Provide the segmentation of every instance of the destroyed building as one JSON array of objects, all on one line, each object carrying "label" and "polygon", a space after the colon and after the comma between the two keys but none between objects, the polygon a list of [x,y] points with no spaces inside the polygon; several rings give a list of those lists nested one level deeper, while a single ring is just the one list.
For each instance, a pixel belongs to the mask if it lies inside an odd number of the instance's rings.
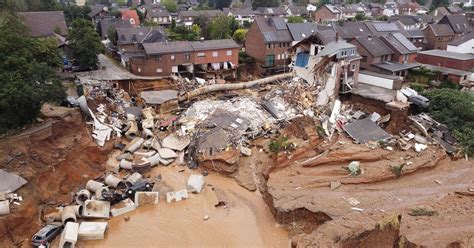
[{"label": "destroyed building", "polygon": [[316,89],[318,96],[317,105],[321,106],[326,105],[332,99],[340,93],[346,93],[350,92],[352,88],[358,81],[359,68],[361,56],[357,52],[357,47],[354,45],[342,40],[332,41],[325,43],[317,33],[301,41],[291,48],[295,55],[293,58],[292,66],[296,75],[306,81],[309,85],[318,87]]}]

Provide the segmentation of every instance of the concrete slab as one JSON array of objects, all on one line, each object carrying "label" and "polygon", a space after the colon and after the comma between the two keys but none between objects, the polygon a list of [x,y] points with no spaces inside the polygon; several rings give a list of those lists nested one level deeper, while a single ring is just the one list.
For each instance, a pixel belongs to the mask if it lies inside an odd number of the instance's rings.
[{"label": "concrete slab", "polygon": [[172,159],[177,157],[177,154],[172,150],[168,148],[162,148],[158,150],[158,152],[161,158],[166,159]]},{"label": "concrete slab", "polygon": [[187,181],[187,191],[194,193],[199,193],[202,191],[204,184],[204,176],[202,175],[190,175]]},{"label": "concrete slab", "polygon": [[137,206],[133,201],[129,199],[126,199],[113,206],[110,212],[113,217],[116,217],[127,213],[133,211],[137,208]]},{"label": "concrete slab", "polygon": [[159,201],[159,192],[136,192],[135,195],[135,199],[134,201],[137,206],[153,205],[157,205]]},{"label": "concrete slab", "polygon": [[109,218],[110,208],[110,202],[106,201],[90,200],[86,200],[84,206],[83,213],[83,217],[86,218],[104,218],[108,219]]},{"label": "concrete slab", "polygon": [[25,184],[28,182],[23,178],[22,177],[12,173],[10,173],[4,170],[0,170],[0,191],[14,192]]},{"label": "concrete slab", "polygon": [[106,230],[108,226],[108,222],[82,222],[79,226],[78,236],[79,240],[100,240],[104,239],[105,233]]},{"label": "concrete slab", "polygon": [[78,239],[79,228],[79,224],[74,222],[67,222],[63,231],[61,235],[59,246],[61,248],[74,248]]},{"label": "concrete slab", "polygon": [[178,151],[183,151],[190,143],[190,138],[186,136],[184,137],[180,137],[175,134],[171,134],[164,138],[162,142],[163,147]]},{"label": "concrete slab", "polygon": [[171,192],[166,193],[166,199],[167,203],[175,202],[183,200],[188,198],[188,194],[186,189],[183,190]]}]

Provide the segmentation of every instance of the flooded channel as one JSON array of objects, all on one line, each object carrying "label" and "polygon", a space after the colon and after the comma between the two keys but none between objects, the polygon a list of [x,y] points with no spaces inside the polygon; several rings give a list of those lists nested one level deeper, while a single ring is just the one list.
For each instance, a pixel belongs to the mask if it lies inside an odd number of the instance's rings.
[{"label": "flooded channel", "polygon": [[[138,207],[134,212],[113,218],[109,222],[109,227],[104,240],[96,241],[82,241],[78,242],[78,247],[289,247],[288,232],[277,223],[271,214],[269,209],[258,192],[250,192],[238,185],[234,180],[215,174],[211,174],[205,178],[206,184],[204,191],[199,194],[190,194],[188,199],[180,202],[166,203],[164,196],[160,195],[159,205]],[[188,175],[199,172],[186,170],[182,172],[178,172],[185,167],[176,167],[155,167],[152,172],[152,177],[161,174],[164,182],[174,190],[184,189]],[[220,200],[226,201],[227,207],[214,207]],[[205,215],[209,216],[209,220],[204,220]],[[130,217],[128,221],[124,217]]]}]

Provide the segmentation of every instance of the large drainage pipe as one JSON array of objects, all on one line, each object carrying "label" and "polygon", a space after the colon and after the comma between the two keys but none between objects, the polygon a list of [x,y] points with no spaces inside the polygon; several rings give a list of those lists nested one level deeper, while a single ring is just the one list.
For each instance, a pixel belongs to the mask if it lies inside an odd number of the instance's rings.
[{"label": "large drainage pipe", "polygon": [[123,189],[125,187],[125,183],[119,178],[111,174],[110,174],[106,176],[105,180],[105,184],[111,187],[119,189]]},{"label": "large drainage pipe", "polygon": [[142,179],[142,175],[140,173],[136,172],[134,173],[127,178],[125,184],[128,186],[126,187],[130,187],[135,184],[140,180]]},{"label": "large drainage pipe", "polygon": [[129,143],[125,149],[126,152],[129,152],[133,154],[136,151],[140,148],[145,141],[144,139],[140,137],[136,137]]},{"label": "large drainage pipe", "polygon": [[131,140],[137,137],[138,135],[138,126],[136,122],[137,121],[131,120],[127,122],[127,126],[129,127],[125,134],[125,135],[127,138],[127,139]]},{"label": "large drainage pipe", "polygon": [[106,187],[104,186],[100,188],[95,191],[95,199],[98,200],[102,200],[104,199],[103,194],[103,192],[107,192],[109,189]]},{"label": "large drainage pipe", "polygon": [[144,128],[143,130],[143,134],[145,139],[150,139],[154,137],[154,136],[153,132],[149,129]]},{"label": "large drainage pipe", "polygon": [[91,197],[91,193],[90,191],[86,189],[81,189],[77,194],[75,199],[77,204],[81,205],[84,204],[85,201],[90,199]]},{"label": "large drainage pipe", "polygon": [[77,220],[76,213],[76,209],[73,207],[75,206],[65,206],[62,212],[61,220],[64,226],[67,222],[76,222]]},{"label": "large drainage pipe", "polygon": [[252,81],[240,83],[218,84],[210,85],[198,88],[198,89],[188,92],[182,96],[178,97],[178,101],[181,102],[189,100],[195,97],[200,95],[218,91],[231,90],[237,90],[249,88],[266,84],[276,81],[285,79],[293,77],[293,72],[288,73],[280,74]]},{"label": "large drainage pipe", "polygon": [[127,160],[124,159],[120,161],[119,166],[119,167],[123,169],[132,170],[133,168],[133,163]]},{"label": "large drainage pipe", "polygon": [[91,192],[95,192],[99,189],[100,189],[105,185],[101,183],[93,180],[89,180],[86,184],[86,189]]},{"label": "large drainage pipe", "polygon": [[158,153],[153,156],[147,158],[147,159],[150,163],[151,168],[152,167],[158,165],[161,159],[161,158]]}]

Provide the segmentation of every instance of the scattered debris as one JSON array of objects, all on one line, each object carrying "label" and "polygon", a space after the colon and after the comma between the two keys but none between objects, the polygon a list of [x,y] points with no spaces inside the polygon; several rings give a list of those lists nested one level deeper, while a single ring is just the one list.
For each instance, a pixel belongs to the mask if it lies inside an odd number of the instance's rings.
[{"label": "scattered debris", "polygon": [[108,222],[81,222],[79,226],[78,235],[79,240],[100,240],[104,239],[105,235],[105,232],[108,226]]},{"label": "scattered debris", "polygon": [[188,194],[186,189],[180,191],[170,192],[166,193],[166,199],[167,203],[175,202],[183,200],[188,198]]},{"label": "scattered debris", "polygon": [[67,222],[61,235],[60,241],[59,243],[59,247],[63,248],[70,247],[75,247],[76,244],[78,239],[79,231],[79,224],[74,222]]},{"label": "scattered debris", "polygon": [[339,181],[332,181],[331,180],[330,185],[331,190],[334,190],[338,188],[342,185]]},{"label": "scattered debris", "polygon": [[110,214],[114,217],[116,217],[130,212],[135,210],[137,207],[137,206],[132,200],[128,199],[124,199],[119,203],[113,206],[110,210]]},{"label": "scattered debris", "polygon": [[411,209],[410,210],[408,214],[408,215],[413,216],[431,216],[439,214],[436,211],[428,209],[424,207],[416,207]]},{"label": "scattered debris", "polygon": [[354,176],[357,175],[361,174],[360,162],[356,161],[352,161],[348,166],[348,169],[350,173],[350,175]]},{"label": "scattered debris", "polygon": [[346,199],[348,203],[354,207],[360,204],[360,203],[361,202],[356,199],[352,197],[350,198],[348,198]]},{"label": "scattered debris", "polygon": [[204,176],[202,175],[190,175],[187,181],[187,191],[194,193],[199,193],[202,191],[204,184]]}]

